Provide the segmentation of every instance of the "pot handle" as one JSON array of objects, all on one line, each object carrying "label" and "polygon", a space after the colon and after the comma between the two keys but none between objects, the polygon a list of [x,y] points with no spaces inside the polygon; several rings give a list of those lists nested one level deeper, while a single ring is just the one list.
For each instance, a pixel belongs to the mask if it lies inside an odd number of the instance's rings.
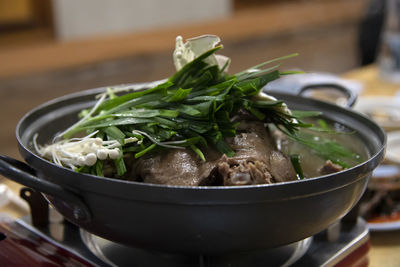
[{"label": "pot handle", "polygon": [[351,90],[337,83],[316,83],[314,84],[309,84],[304,86],[299,89],[298,94],[301,95],[310,90],[318,90],[318,88],[331,88],[335,90],[339,91],[345,94],[347,98],[346,107],[352,107],[355,103],[357,99],[357,94]]},{"label": "pot handle", "polygon": [[47,180],[41,179],[36,176],[36,171],[28,165],[20,161],[10,157],[0,154],[0,173],[11,180],[23,185],[34,189],[41,192],[57,198],[70,204],[73,208],[73,213],[74,219],[79,221],[84,222],[90,221],[91,217],[91,213],[89,209],[82,199],[74,193],[58,185]]}]

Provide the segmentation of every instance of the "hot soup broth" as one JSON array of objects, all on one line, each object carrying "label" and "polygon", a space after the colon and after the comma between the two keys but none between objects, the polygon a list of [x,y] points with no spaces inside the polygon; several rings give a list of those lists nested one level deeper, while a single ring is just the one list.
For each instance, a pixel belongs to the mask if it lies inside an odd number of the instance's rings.
[{"label": "hot soup broth", "polygon": [[[333,149],[331,143],[326,142],[334,142],[338,144],[343,148],[347,150],[346,156],[343,156],[338,159],[340,165],[345,168],[352,167],[366,160],[369,155],[368,151],[360,136],[356,130],[349,129],[343,125],[325,118],[316,118],[304,120],[316,126],[325,129],[325,131],[320,131],[304,128],[300,129],[300,135],[313,143],[320,148],[326,147],[326,151]],[[326,162],[327,158],[322,155],[308,146],[288,138],[281,141],[281,148],[284,153],[288,155],[299,155],[299,159],[303,173],[305,178],[321,176],[320,169]],[[332,153],[328,154],[332,157]],[[323,126],[321,127],[321,122]]]}]

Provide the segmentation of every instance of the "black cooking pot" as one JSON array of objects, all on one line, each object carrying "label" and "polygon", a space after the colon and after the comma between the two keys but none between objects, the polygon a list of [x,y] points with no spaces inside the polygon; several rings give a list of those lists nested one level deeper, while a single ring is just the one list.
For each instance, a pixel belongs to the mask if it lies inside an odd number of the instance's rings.
[{"label": "black cooking pot", "polygon": [[273,93],[277,98],[285,101],[290,108],[308,110],[322,111],[325,117],[355,130],[370,154],[369,159],[361,164],[341,172],[304,180],[274,184],[236,187],[187,187],[158,185],[104,178],[75,172],[51,163],[35,154],[32,142],[34,135],[38,133],[38,144],[48,143],[58,131],[66,128],[76,121],[78,112],[93,105],[95,95],[104,90],[100,88],[69,95],[56,99],[38,107],[24,116],[17,126],[16,133],[21,155],[29,165],[2,155],[0,161],[0,173],[15,181],[44,193],[51,204],[69,220],[87,231],[113,241],[141,248],[184,253],[200,253],[205,254],[264,249],[294,242],[318,233],[345,215],[356,203],[364,191],[373,170],[383,158],[385,145],[385,132],[369,119],[351,110],[327,103],[298,96]]}]

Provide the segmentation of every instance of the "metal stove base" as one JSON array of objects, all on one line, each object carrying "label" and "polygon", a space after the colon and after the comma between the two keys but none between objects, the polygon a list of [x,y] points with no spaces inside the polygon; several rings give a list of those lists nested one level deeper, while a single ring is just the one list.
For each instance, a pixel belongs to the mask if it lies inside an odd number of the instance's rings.
[{"label": "metal stove base", "polygon": [[[242,252],[216,256],[194,255],[180,255],[149,251],[122,246],[88,234],[83,234],[84,238],[90,237],[93,245],[98,247],[89,249],[82,240],[82,234],[79,228],[69,223],[51,223],[44,227],[36,228],[31,225],[28,220],[19,220],[9,221],[10,227],[19,232],[25,232],[30,236],[37,236],[55,246],[85,260],[88,266],[170,266],[178,267],[183,266],[216,267],[265,266],[350,266],[353,264],[359,266],[366,262],[369,245],[369,234],[367,226],[364,220],[358,218],[357,223],[340,223],[330,229],[322,232],[309,239],[282,247],[266,251]],[[296,262],[290,261],[291,257],[295,258],[301,256]],[[299,249],[299,246],[307,247],[307,251]],[[99,250],[103,255],[96,256]],[[103,240],[103,246],[98,241]]]}]

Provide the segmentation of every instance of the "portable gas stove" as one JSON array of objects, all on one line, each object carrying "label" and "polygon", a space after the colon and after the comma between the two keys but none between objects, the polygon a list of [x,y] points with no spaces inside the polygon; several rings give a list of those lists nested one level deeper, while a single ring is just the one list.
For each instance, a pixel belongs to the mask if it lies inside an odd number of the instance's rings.
[{"label": "portable gas stove", "polygon": [[64,220],[58,221],[49,220],[49,207],[41,194],[24,187],[21,191],[21,197],[27,200],[31,208],[31,218],[14,219],[5,214],[0,216],[0,266],[141,266],[210,266],[214,267],[265,266],[348,266],[360,267],[368,265],[368,253],[370,245],[368,228],[365,222],[357,216],[357,211],[353,209],[351,213],[328,229],[314,236],[292,244],[268,250],[245,252],[240,252],[223,255],[184,255],[150,251],[129,247],[109,241],[93,235]]}]

